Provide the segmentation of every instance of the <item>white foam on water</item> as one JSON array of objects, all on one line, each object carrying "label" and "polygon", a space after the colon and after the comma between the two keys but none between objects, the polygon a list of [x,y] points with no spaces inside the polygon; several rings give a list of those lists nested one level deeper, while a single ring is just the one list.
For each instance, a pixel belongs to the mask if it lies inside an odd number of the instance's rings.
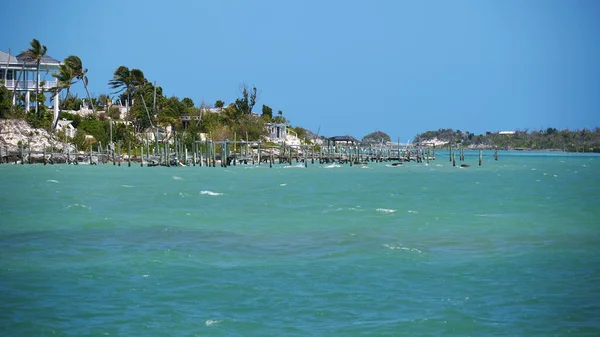
[{"label": "white foam on water", "polygon": [[305,168],[304,165],[304,164],[299,163],[295,165],[289,165],[282,167],[285,168]]},{"label": "white foam on water", "polygon": [[413,213],[417,214],[420,212],[412,210],[408,210],[408,213]]},{"label": "white foam on water", "polygon": [[177,180],[182,180],[184,179],[178,176],[172,176],[172,179]]},{"label": "white foam on water", "polygon": [[284,183],[281,183],[280,186],[285,186],[288,184]]},{"label": "white foam on water", "polygon": [[66,207],[68,209],[72,208],[73,207],[89,209],[91,209],[91,208],[83,204],[79,204],[75,203],[77,204],[73,204]]},{"label": "white foam on water", "polygon": [[130,185],[120,185],[123,187],[127,188],[131,188],[134,186]]},{"label": "white foam on water", "polygon": [[222,320],[206,320],[205,323],[206,326],[210,326],[218,324],[222,322]]},{"label": "white foam on water", "polygon": [[144,278],[147,278],[151,275],[147,274],[140,275]]},{"label": "white foam on water", "polygon": [[531,168],[532,171],[535,171],[537,169],[535,168]]},{"label": "white foam on water", "polygon": [[204,190],[199,193],[202,195],[218,196],[223,195],[223,193],[220,193],[207,190]]},{"label": "white foam on water", "polygon": [[440,164],[436,164],[435,166],[437,167],[441,167],[444,165]]},{"label": "white foam on water", "polygon": [[59,183],[59,181],[55,180],[47,180],[47,182],[54,183]]},{"label": "white foam on water", "polygon": [[558,175],[554,174],[553,177],[558,177]]},{"label": "white foam on water", "polygon": [[382,213],[395,213],[397,210],[392,209],[378,208],[377,207],[376,211]]},{"label": "white foam on water", "polygon": [[331,164],[324,167],[328,169],[333,168],[340,168],[341,166],[337,164]]},{"label": "white foam on water", "polygon": [[406,247],[400,244],[383,244],[382,246],[391,250],[401,250],[418,253],[422,253],[422,251],[416,248],[414,248]]}]

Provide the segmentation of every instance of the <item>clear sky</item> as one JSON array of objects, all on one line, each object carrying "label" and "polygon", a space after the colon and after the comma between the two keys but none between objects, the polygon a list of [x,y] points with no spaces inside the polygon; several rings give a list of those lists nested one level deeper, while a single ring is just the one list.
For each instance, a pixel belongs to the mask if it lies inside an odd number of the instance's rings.
[{"label": "clear sky", "polygon": [[[210,105],[219,99],[229,103],[238,97],[240,84],[255,85],[261,93],[254,111],[260,113],[263,104],[282,111],[294,126],[302,126],[326,136],[350,134],[358,138],[378,130],[405,141],[423,131],[450,128],[479,133],[487,131],[539,129],[548,127],[578,129],[600,126],[600,1],[594,0],[388,0],[326,0],[186,1],[57,0],[53,1],[10,1],[3,5],[3,29],[0,50],[26,50],[32,37],[48,47],[48,55],[60,60],[70,55],[79,55],[88,71],[90,91],[96,95],[110,92],[107,84],[118,65],[141,69],[147,78],[161,86],[165,95],[192,98],[197,105],[204,101]],[[76,85],[82,97],[82,85]]]}]

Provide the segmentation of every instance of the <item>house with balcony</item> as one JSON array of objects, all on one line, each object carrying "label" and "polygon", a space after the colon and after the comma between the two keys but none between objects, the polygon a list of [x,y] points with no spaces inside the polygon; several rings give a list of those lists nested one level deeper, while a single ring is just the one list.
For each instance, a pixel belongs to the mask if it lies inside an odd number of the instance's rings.
[{"label": "house with balcony", "polygon": [[[14,90],[18,93],[25,93],[25,107],[26,111],[30,111],[31,107],[35,104],[31,99],[31,93],[35,93],[37,80],[39,79],[40,83],[39,91],[47,91],[57,86],[57,80],[52,74],[58,71],[61,62],[47,55],[43,56],[40,63],[40,73],[37,72],[37,64],[33,62],[28,62],[22,53],[16,56],[0,51],[0,79],[6,79],[4,84],[8,90]],[[57,95],[54,99],[53,113],[54,111],[54,123],[58,119],[59,109],[59,98]],[[13,105],[16,105],[16,98],[13,97]]]}]

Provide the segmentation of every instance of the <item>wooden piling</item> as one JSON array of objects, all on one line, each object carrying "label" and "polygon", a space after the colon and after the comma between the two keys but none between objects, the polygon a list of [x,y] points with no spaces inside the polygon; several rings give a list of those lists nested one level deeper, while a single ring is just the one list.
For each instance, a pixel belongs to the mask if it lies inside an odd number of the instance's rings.
[{"label": "wooden piling", "polygon": [[128,167],[131,167],[131,142],[129,139],[128,144]]},{"label": "wooden piling", "polygon": [[480,149],[479,154],[479,166],[482,166],[482,152]]}]

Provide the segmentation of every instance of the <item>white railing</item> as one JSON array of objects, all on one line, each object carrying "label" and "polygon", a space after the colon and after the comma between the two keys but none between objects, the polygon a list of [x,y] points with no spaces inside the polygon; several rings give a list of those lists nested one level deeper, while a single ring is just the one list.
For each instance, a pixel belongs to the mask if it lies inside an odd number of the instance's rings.
[{"label": "white railing", "polygon": [[[23,90],[35,90],[36,86],[36,81],[31,80],[25,81],[20,81],[19,80],[18,85],[16,89]],[[49,89],[57,86],[57,81],[50,81],[46,80],[48,81],[40,81],[40,85],[40,89]],[[7,80],[6,83],[6,87],[9,89],[13,89],[15,88],[15,84],[17,84],[17,80]],[[44,84],[43,87],[41,84]]]}]

